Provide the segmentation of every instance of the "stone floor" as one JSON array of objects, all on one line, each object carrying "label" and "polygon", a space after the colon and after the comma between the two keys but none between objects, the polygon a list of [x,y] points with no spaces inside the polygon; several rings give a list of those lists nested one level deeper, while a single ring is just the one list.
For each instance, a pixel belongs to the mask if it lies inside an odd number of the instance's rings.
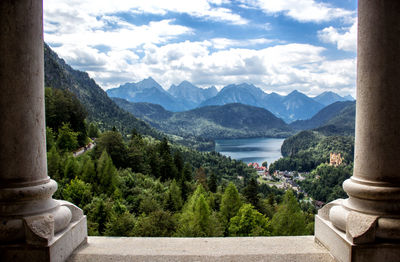
[{"label": "stone floor", "polygon": [[112,237],[88,237],[88,243],[80,248],[70,257],[69,262],[79,262],[94,261],[98,262],[111,261],[115,262],[124,261],[236,261],[244,261],[248,262],[257,261],[290,261],[305,262],[334,261],[326,249],[315,243],[313,236],[300,236],[296,237],[260,237],[238,238],[134,238]]}]

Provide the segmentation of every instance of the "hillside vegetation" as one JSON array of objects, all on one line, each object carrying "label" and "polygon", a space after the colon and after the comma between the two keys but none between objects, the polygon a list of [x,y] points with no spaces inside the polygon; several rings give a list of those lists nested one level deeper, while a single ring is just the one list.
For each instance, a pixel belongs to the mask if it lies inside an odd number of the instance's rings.
[{"label": "hillside vegetation", "polygon": [[97,123],[100,129],[104,130],[116,128],[125,134],[129,134],[133,128],[141,133],[157,137],[162,137],[159,133],[143,121],[139,120],[129,113],[118,107],[96,83],[93,79],[90,78],[86,72],[75,70],[58,57],[56,53],[51,50],[49,46],[45,44],[44,49],[45,81],[45,86],[69,91],[76,96],[83,105],[87,112],[87,117],[89,121]]},{"label": "hillside vegetation", "polygon": [[[255,171],[240,161],[236,161],[215,152],[201,153],[195,150],[171,143],[165,138],[160,140],[145,136],[133,130],[128,141],[116,129],[100,133],[91,122],[88,128],[85,124],[84,111],[74,112],[75,109],[84,109],[73,93],[57,89],[46,88],[46,122],[53,127],[47,127],[48,165],[48,175],[58,182],[58,189],[54,197],[70,201],[83,209],[88,219],[88,235],[112,236],[187,237],[241,236],[297,235],[312,234],[312,214],[303,210],[292,191],[284,192],[275,188],[259,187],[255,178]],[[85,142],[91,141],[87,136],[96,138],[96,148],[77,157],[71,153],[79,147],[78,136],[83,136]],[[312,207],[302,205],[306,211]],[[297,217],[293,222],[292,217]]]},{"label": "hillside vegetation", "polygon": [[140,118],[148,122],[154,127],[167,133],[172,134],[186,138],[197,138],[209,140],[232,138],[265,137],[285,137],[291,134],[291,128],[281,120],[265,109],[236,103],[219,106],[208,106],[182,112],[170,112],[158,105],[146,103],[131,103],[123,99],[113,98],[116,103],[122,108],[130,112]]}]

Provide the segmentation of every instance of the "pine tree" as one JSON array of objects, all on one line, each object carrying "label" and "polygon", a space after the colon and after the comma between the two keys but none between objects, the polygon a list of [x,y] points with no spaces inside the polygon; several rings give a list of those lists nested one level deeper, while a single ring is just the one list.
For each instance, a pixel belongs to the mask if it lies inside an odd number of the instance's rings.
[{"label": "pine tree", "polygon": [[182,208],[183,202],[181,194],[181,190],[175,180],[173,180],[170,185],[165,199],[165,205],[166,209],[172,212],[174,212],[178,211]]},{"label": "pine tree", "polygon": [[220,211],[223,218],[226,230],[228,229],[229,223],[232,217],[236,216],[236,215],[242,204],[241,202],[239,193],[235,185],[231,182],[230,182],[226,188],[222,197]]},{"label": "pine tree", "polygon": [[251,178],[248,183],[246,187],[244,188],[243,193],[249,203],[253,205],[256,209],[259,209],[260,205],[259,206],[260,197],[258,194],[258,183],[256,179],[255,178]]},{"label": "pine tree", "polygon": [[273,235],[287,236],[294,235],[301,235],[310,234],[307,227],[306,218],[301,209],[292,191],[288,190],[284,195],[283,204],[279,205],[277,211],[272,218],[271,222],[273,229]]},{"label": "pine tree", "polygon": [[230,236],[267,236],[271,235],[271,228],[269,219],[260,213],[256,210],[254,208],[251,204],[244,204],[239,210],[236,216],[234,216],[231,220],[229,228],[229,232]]},{"label": "pine tree", "polygon": [[195,202],[193,215],[195,227],[197,227],[196,230],[197,231],[199,235],[197,236],[210,236],[210,220],[211,212],[208,204],[206,201],[204,194],[201,194],[197,200]]},{"label": "pine tree", "polygon": [[180,177],[179,184],[181,189],[182,197],[183,201],[186,201],[191,189],[190,183],[192,180],[192,168],[189,163],[185,163],[183,170],[181,174],[181,179]]},{"label": "pine tree", "polygon": [[174,163],[176,167],[179,174],[181,174],[181,171],[182,173],[184,167],[184,163],[182,155],[180,151],[175,151],[173,158],[174,158]]},{"label": "pine tree", "polygon": [[196,190],[186,203],[179,220],[177,232],[177,236],[196,237],[200,237],[221,236],[222,234],[221,226],[220,225],[214,214],[212,214],[209,206],[207,201],[206,192],[202,186],[199,184]]},{"label": "pine tree", "polygon": [[116,189],[116,169],[111,159],[107,153],[108,152],[104,150],[97,162],[97,182],[96,184],[98,187],[96,192],[99,194],[101,193],[105,193],[109,195],[113,194],[115,189]]},{"label": "pine tree", "polygon": [[82,158],[83,163],[82,167],[81,176],[82,180],[86,182],[91,184],[95,184],[98,182],[96,176],[96,172],[95,165],[91,158],[88,156],[84,155]]},{"label": "pine tree", "polygon": [[159,146],[159,150],[160,162],[159,164],[160,168],[160,177],[162,181],[167,181],[165,180],[171,179],[178,178],[178,171],[174,163],[174,161],[171,155],[170,150],[167,139],[164,137]]},{"label": "pine tree", "polygon": [[77,159],[71,155],[69,155],[65,162],[63,178],[70,180],[74,178],[79,175],[79,170],[80,168],[79,163]]},{"label": "pine tree", "polygon": [[208,187],[211,192],[215,193],[217,190],[217,178],[214,172],[212,172],[209,178],[208,183]]}]

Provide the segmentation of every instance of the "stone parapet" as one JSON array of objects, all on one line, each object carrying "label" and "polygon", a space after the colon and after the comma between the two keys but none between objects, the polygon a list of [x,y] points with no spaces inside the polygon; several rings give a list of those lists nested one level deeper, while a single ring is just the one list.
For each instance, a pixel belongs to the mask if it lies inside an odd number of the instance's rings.
[{"label": "stone parapet", "polygon": [[294,236],[292,237],[245,237],[223,238],[138,238],[116,237],[88,237],[88,244],[83,246],[72,254],[68,262],[85,262],[94,261],[99,262],[150,261],[155,262],[160,261],[202,261],[206,262],[221,261],[228,261],[233,262],[238,261],[251,262],[255,261],[284,262],[290,261],[303,262],[335,262],[326,249],[314,242],[314,236]]}]

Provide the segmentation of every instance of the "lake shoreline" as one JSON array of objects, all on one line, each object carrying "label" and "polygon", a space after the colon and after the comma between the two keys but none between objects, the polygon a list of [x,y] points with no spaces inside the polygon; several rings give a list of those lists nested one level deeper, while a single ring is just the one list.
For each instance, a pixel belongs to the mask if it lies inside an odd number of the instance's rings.
[{"label": "lake shoreline", "polygon": [[251,138],[229,139],[221,139],[215,140],[215,151],[220,153],[223,155],[231,157],[233,159],[240,160],[246,163],[257,163],[261,165],[265,160],[269,164],[273,162],[282,157],[281,152],[281,147],[285,138],[259,137],[261,138]]}]

